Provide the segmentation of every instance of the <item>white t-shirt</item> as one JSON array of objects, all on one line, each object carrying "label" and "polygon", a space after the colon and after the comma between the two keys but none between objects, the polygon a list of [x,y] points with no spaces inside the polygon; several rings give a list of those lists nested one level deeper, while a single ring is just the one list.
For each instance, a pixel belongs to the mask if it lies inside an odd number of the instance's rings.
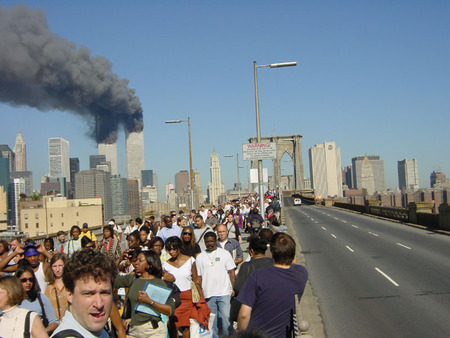
[{"label": "white t-shirt", "polygon": [[233,258],[229,252],[221,248],[218,248],[212,252],[206,251],[201,252],[197,257],[196,263],[198,275],[202,277],[202,287],[205,299],[214,296],[223,296],[230,295],[232,291],[232,287],[228,272],[236,268]]},{"label": "white t-shirt", "polygon": [[175,284],[177,285],[181,292],[191,289],[192,273],[192,266],[196,258],[190,257],[181,267],[177,268],[166,261],[163,265],[164,270],[172,274],[175,278]]}]

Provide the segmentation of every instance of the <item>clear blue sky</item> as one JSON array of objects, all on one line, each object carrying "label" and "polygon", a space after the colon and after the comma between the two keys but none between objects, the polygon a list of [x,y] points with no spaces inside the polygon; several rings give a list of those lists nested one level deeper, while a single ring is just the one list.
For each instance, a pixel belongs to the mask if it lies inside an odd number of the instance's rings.
[{"label": "clear blue sky", "polygon": [[[223,155],[241,153],[241,144],[256,135],[252,61],[264,64],[297,60],[298,67],[275,69],[263,68],[258,70],[262,136],[302,134],[305,176],[309,176],[308,148],[316,144],[334,140],[341,150],[342,166],[350,165],[352,156],[377,153],[384,160],[387,188],[397,187],[397,160],[418,158],[421,187],[429,187],[429,174],[436,168],[450,176],[450,2],[444,1],[122,1],[24,1],[29,7],[44,9],[52,32],[80,46],[87,46],[94,55],[104,56],[112,62],[114,72],[121,78],[127,78],[141,100],[144,111],[145,155],[146,167],[158,173],[161,193],[166,183],[173,182],[175,173],[188,167],[187,125],[165,125],[164,120],[191,117],[194,169],[199,170],[204,191],[210,179],[209,168],[213,147],[219,155],[223,181],[228,189],[236,180],[236,161]],[[88,169],[88,156],[97,152],[95,142],[86,136],[88,128],[86,121],[71,113],[60,111],[41,112],[34,109],[0,104],[1,130],[0,142],[13,146],[17,132],[21,129],[27,142],[28,166],[34,173],[35,189],[48,168],[47,138],[62,137],[70,141],[71,157],[80,157],[81,169]],[[119,170],[125,176],[124,134],[119,134]],[[0,1],[1,6],[13,6],[17,1]],[[241,170],[241,180],[246,187],[246,169]],[[287,173],[292,172],[289,163],[283,162]]]}]

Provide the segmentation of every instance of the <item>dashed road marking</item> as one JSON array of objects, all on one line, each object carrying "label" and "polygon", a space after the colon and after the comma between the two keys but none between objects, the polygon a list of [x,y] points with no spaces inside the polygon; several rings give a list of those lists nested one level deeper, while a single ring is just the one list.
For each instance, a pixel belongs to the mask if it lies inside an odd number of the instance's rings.
[{"label": "dashed road marking", "polygon": [[332,234],[331,235],[332,237],[337,238],[336,235]]},{"label": "dashed road marking", "polygon": [[398,245],[407,249],[411,250],[411,248],[407,246],[400,243],[395,243]]},{"label": "dashed road marking", "polygon": [[354,252],[354,250],[348,246],[345,247],[349,250],[349,251]]},{"label": "dashed road marking", "polygon": [[354,225],[352,225],[352,227],[356,228],[360,228],[358,226]]},{"label": "dashed road marking", "polygon": [[326,230],[326,228],[322,226],[321,228],[324,230]]},{"label": "dashed road marking", "polygon": [[379,268],[375,268],[376,272],[377,271],[387,279],[393,284],[396,286],[399,286],[399,284],[394,281],[394,280],[381,270]]},{"label": "dashed road marking", "polygon": [[371,232],[367,232],[370,234],[374,236],[379,237],[379,235],[375,233]]}]

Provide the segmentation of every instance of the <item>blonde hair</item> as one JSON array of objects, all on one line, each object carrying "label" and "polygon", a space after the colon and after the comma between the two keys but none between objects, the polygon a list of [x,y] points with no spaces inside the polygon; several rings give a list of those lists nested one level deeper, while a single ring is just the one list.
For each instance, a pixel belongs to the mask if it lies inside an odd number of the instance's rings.
[{"label": "blonde hair", "polygon": [[17,277],[11,276],[0,277],[0,288],[6,290],[8,297],[8,303],[11,307],[22,303],[22,301],[26,298],[26,294],[20,282]]}]

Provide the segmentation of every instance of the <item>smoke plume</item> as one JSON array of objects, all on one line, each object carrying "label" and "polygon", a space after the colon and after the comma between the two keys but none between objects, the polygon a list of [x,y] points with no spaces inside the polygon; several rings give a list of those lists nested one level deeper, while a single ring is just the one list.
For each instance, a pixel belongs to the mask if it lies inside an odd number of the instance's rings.
[{"label": "smoke plume", "polygon": [[53,109],[72,112],[87,118],[90,122],[95,121],[96,126],[90,132],[95,140],[100,143],[114,143],[116,139],[118,125],[123,124],[130,132],[143,131],[143,118],[141,104],[133,89],[128,88],[128,80],[119,78],[117,74],[112,73],[110,61],[103,57],[93,56],[88,48],[81,46],[78,50],[75,44],[52,33],[49,29],[44,11],[30,8],[21,4],[8,8],[0,7],[0,101],[13,105],[26,105],[43,111]]}]

